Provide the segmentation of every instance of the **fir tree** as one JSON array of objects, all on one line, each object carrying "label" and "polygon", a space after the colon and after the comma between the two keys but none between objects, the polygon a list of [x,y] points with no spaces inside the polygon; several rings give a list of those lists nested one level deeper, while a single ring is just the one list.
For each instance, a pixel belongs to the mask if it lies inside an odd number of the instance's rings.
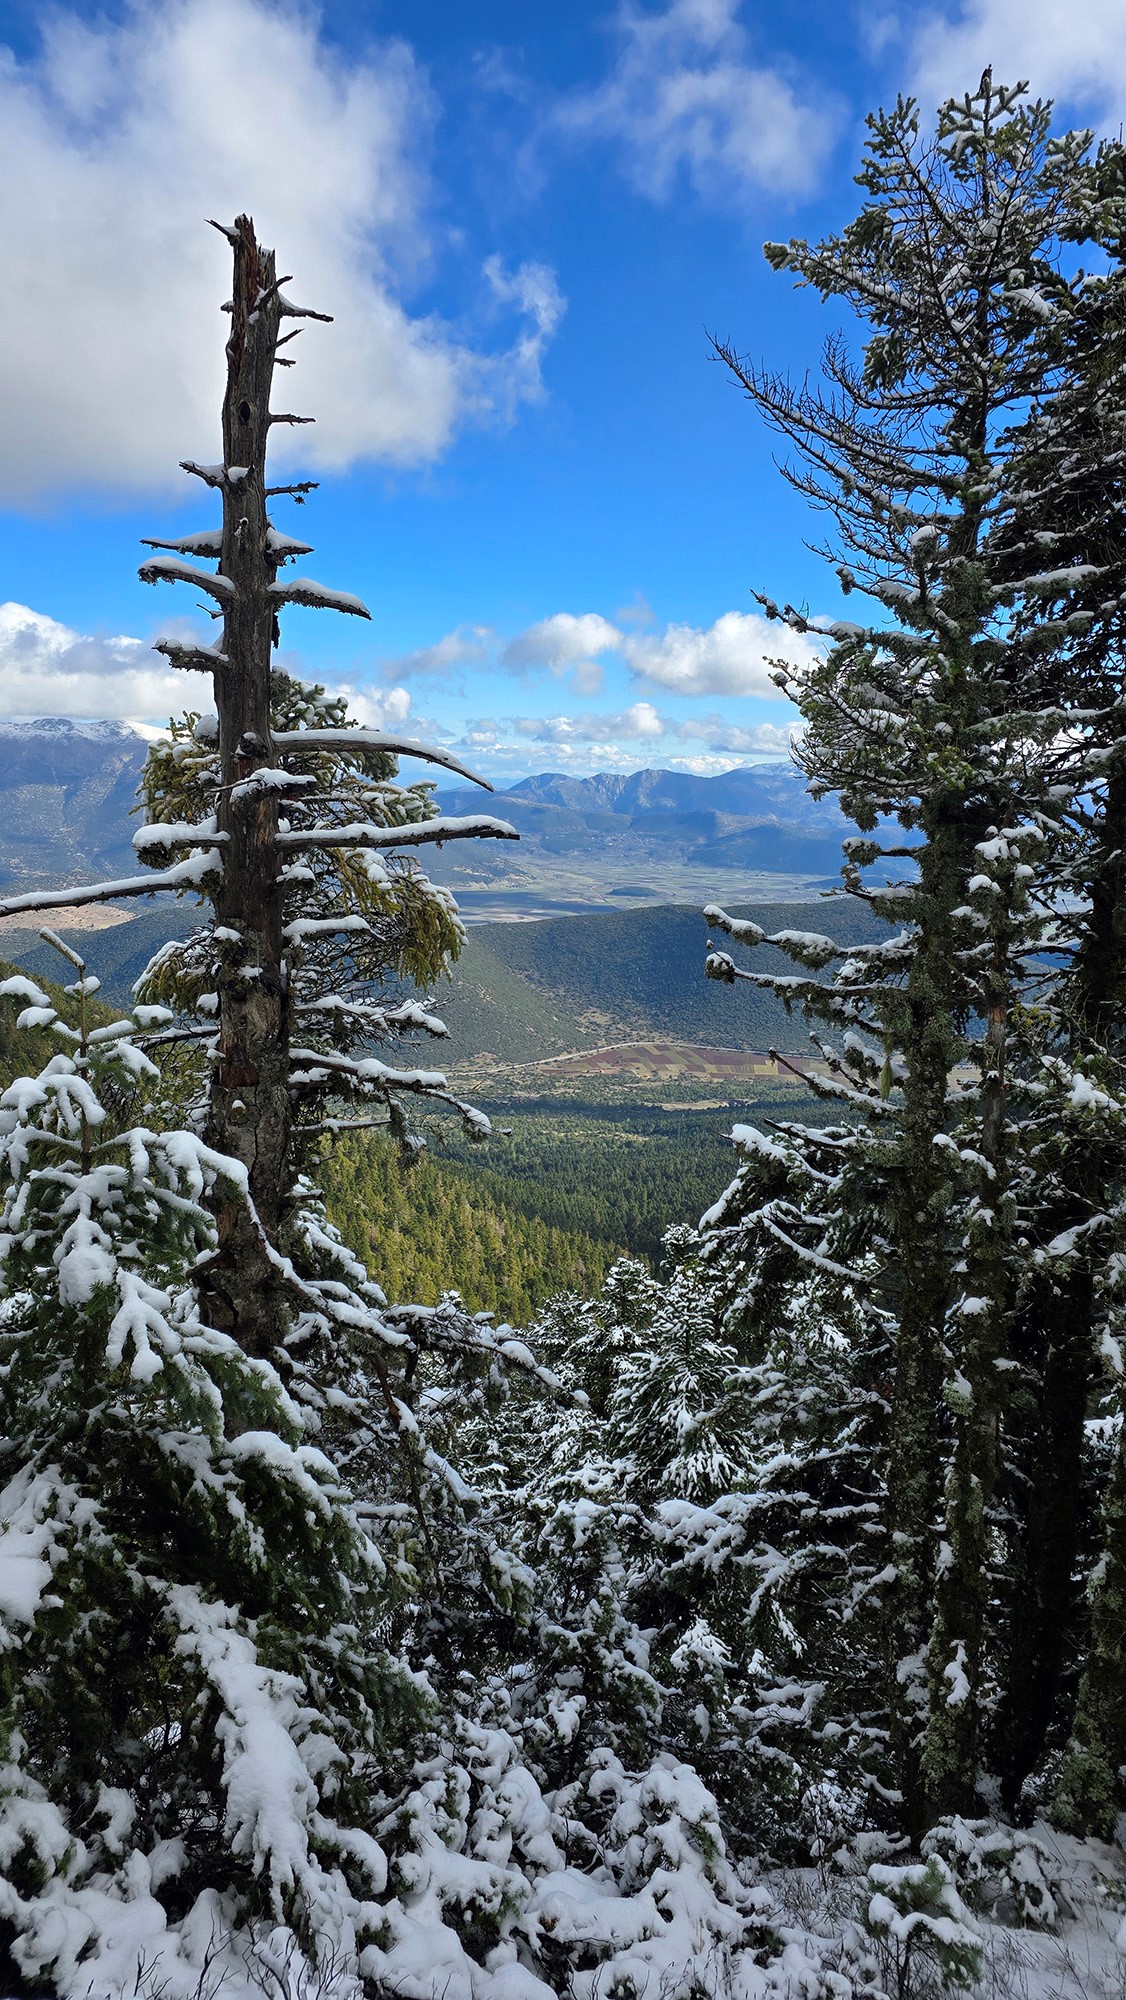
[{"label": "fir tree", "polygon": [[[1083,761],[1059,730],[1067,692],[1059,656],[1080,617],[1019,622],[1013,608],[1050,599],[1054,584],[1032,549],[1018,566],[1000,548],[1023,500],[1014,431],[1066,383],[1067,340],[1084,280],[1063,273],[1061,247],[1093,226],[1087,134],[1049,136],[1049,108],[994,85],[987,71],[977,92],[942,107],[934,140],[924,140],[913,101],[871,119],[861,215],[827,243],[767,246],[772,264],[857,310],[866,329],[858,363],[839,338],[826,351],[827,392],[798,390],[720,349],[759,409],[799,450],[791,480],[832,518],[840,582],[874,602],[870,623],[833,626],[831,651],[803,676],[779,670],[807,721],[800,759],[816,791],[836,791],[869,838],[852,843],[845,886],[904,927],[883,944],[838,955],[828,939],[775,938],[813,972],[838,962],[830,981],[761,979],[846,1033],[829,1047],[836,1094],[865,1115],[838,1153],[843,1165],[829,1207],[853,1215],[876,1301],[895,1321],[886,1487],[885,1681],[900,1781],[915,1826],[941,1811],[973,1809],[990,1694],[990,1518],[999,1492],[1018,1271],[1014,1153],[1021,1125],[1012,1084],[1015,1025],[1050,930],[1050,914],[1031,892],[1062,833],[1063,804],[1082,785]],[[866,871],[890,853],[907,859],[908,874],[880,889]],[[880,832],[892,816],[914,836],[907,850]],[[713,976],[738,976],[729,956],[712,954]],[[709,920],[739,936],[747,931],[713,910]]]},{"label": "fir tree", "polygon": [[[0,1148],[6,1191],[0,1229],[4,1290],[0,1415],[3,1443],[3,1929],[13,1963],[26,1980],[67,1988],[91,1947],[113,1946],[114,1913],[136,1898],[158,1898],[148,1925],[187,1977],[192,1948],[172,1927],[192,1910],[210,1933],[249,1915],[291,1923],[312,1951],[355,1950],[363,1937],[363,1908],[382,1885],[367,1827],[395,1746],[422,1721],[425,1699],[375,1639],[396,1587],[330,1462],[315,1445],[275,1369],[202,1320],[190,1280],[215,1243],[207,1197],[247,1201],[246,1172],[194,1134],[148,1123],[159,1107],[159,1074],[139,1044],[162,1020],[152,1007],[106,1026],[67,1028],[45,996],[17,977],[3,987],[28,999],[24,1023],[54,1030],[62,1045],[39,1075],[12,1083],[0,1104]],[[98,986],[79,962],[73,995],[82,1003]]]}]

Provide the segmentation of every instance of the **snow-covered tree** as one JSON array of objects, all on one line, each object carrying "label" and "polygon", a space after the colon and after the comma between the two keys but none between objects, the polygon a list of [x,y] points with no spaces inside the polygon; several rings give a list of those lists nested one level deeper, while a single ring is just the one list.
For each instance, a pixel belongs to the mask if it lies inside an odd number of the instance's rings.
[{"label": "snow-covered tree", "polygon": [[[151,965],[129,1018],[94,1026],[84,1017],[94,983],[78,963],[71,1023],[20,976],[4,990],[60,1051],[0,1099],[0,1933],[9,1982],[75,1999],[132,1991],[192,2000],[215,1991],[543,2000],[548,1993],[761,1993],[772,1955],[817,1972],[733,1866],[717,1801],[685,1759],[623,1587],[661,1472],[649,1458],[624,1503],[610,1466],[565,1465],[531,1524],[514,1518],[513,1473],[486,1463],[504,1413],[523,1412],[527,1462],[552,1397],[578,1422],[581,1403],[513,1334],[446,1297],[437,1308],[390,1304],[329,1223],[315,1180],[317,1138],[344,1122],[389,1122],[409,1146],[405,1107],[417,1099],[487,1123],[451,1098],[441,1073],[395,1066],[372,1047],[441,1028],[424,1001],[385,991],[388,978],[430,982],[458,944],[456,911],[413,864],[418,847],[453,837],[511,837],[503,821],[437,817],[428,788],[395,784],[399,755],[450,765],[444,752],[352,726],[340,704],[272,668],[278,613],[290,602],[366,616],[358,600],[288,572],[305,547],[272,526],[266,503],[307,489],[267,485],[270,387],[282,319],[299,317],[245,216],[225,232],[235,256],[221,462],[188,469],[221,499],[222,522],[153,555],[141,574],[202,590],[223,622],[215,647],[160,642],[171,662],[213,674],[216,715],[176,722],[146,771],[138,877],[7,900],[5,913],[169,891],[202,904],[202,922]],[[728,1358],[702,1315],[692,1381],[660,1368],[637,1375],[676,1477],[704,1477],[707,1421]]]},{"label": "snow-covered tree", "polygon": [[[1085,1424],[1096,1382],[1111,1360],[1109,1409],[1117,1415],[1121,1394],[1118,1362],[1126,1074],[1123,1069],[1122,1004],[1126,989],[1126,937],[1122,922],[1126,820],[1126,738],[1122,727],[1123,643],[1122,608],[1126,574],[1121,498],[1126,416],[1122,369],[1124,158],[1120,144],[1101,148],[1077,232],[1099,236],[1111,257],[1085,277],[1069,322],[1067,380],[1047,406],[1033,408],[1015,443],[1017,505],[994,535],[999,557],[1019,580],[1034,550],[1045,577],[1037,596],[1018,595],[1013,621],[1024,638],[1053,645],[1080,779],[1063,807],[1046,874],[1055,920],[1053,977],[1042,982],[1035,1019],[1051,1056],[1022,1198],[1022,1221],[1032,1253],[1019,1322],[1030,1412],[1021,1480],[1013,1491],[1015,1591],[1001,1722],[1002,1771],[1012,1799],[1059,1725],[1059,1690],[1085,1630],[1073,1582],[1086,1554],[1082,1537],[1093,1499]],[[1126,1681],[1118,1577],[1123,1561],[1119,1467],[1108,1491],[1103,1543],[1091,1582],[1091,1642],[1072,1742],[1057,1792],[1057,1811],[1072,1830],[1109,1830],[1117,1814],[1115,1773],[1126,1760],[1122,1718]]]},{"label": "snow-covered tree", "polygon": [[[1015,562],[1011,529],[1026,504],[1021,426],[1067,387],[1069,340],[1087,281],[1067,266],[1066,246],[1106,226],[1087,134],[1051,135],[1049,109],[984,74],[978,91],[942,107],[933,138],[925,138],[912,100],[871,118],[859,217],[826,243],[767,246],[771,263],[857,312],[864,331],[859,359],[842,336],[828,344],[825,391],[791,386],[720,349],[762,415],[798,449],[789,477],[833,522],[830,556],[844,589],[870,601],[865,621],[831,625],[826,653],[807,671],[778,670],[806,720],[799,760],[816,791],[835,791],[867,836],[849,843],[845,886],[901,927],[884,942],[842,953],[819,937],[777,937],[806,973],[779,982],[751,973],[831,1027],[828,1091],[850,1107],[857,1122],[837,1139],[838,1170],[820,1186],[815,1215],[851,1216],[861,1281],[893,1324],[884,1511],[886,1691],[899,1779],[911,1823],[974,1806],[996,1662],[991,1617],[994,1535],[1025,1253],[1018,1183],[1027,1115],[1042,1085],[1026,1014],[1055,925],[1046,865],[1066,837],[1065,808],[1084,784],[1084,756],[1067,724],[1075,703],[1066,650],[1088,621],[1069,605],[1049,616],[1061,579],[1033,537]],[[817,1223],[790,1228],[795,1284],[817,1264]],[[892,854],[907,868],[881,888],[871,871]],[[759,935],[712,910],[709,921],[752,945]],[[720,979],[741,976],[727,953],[714,952],[708,969]],[[796,1136],[811,1174],[825,1174],[825,1160]],[[811,632],[806,617],[768,602],[769,612]],[[894,820],[910,835],[886,840]]]},{"label": "snow-covered tree", "polygon": [[[401,1590],[275,1369],[202,1318],[191,1279],[216,1244],[210,1203],[248,1201],[245,1169],[192,1132],[160,1127],[160,1075],[140,1044],[169,1017],[151,1006],[103,1028],[70,1027],[25,979],[2,987],[28,1001],[23,1022],[54,1029],[61,1046],[38,1076],[16,1080],[0,1101],[1,1252],[4,1296],[0,1344],[0,1589],[4,1774],[0,1807],[0,1915],[14,1968],[33,1985],[68,1990],[88,1958],[104,1978],[140,1945],[163,1956],[170,1981],[192,1987],[192,1959],[237,1920],[290,1924],[315,1955],[358,1949],[383,1868],[369,1831],[397,1752],[425,1714],[426,1694],[375,1638]],[[81,1008],[97,984],[80,963],[70,992]],[[193,1912],[197,1936],[176,1930]]]},{"label": "snow-covered tree", "polygon": [[[185,890],[206,904],[204,925],[150,968],[138,1016],[115,1027],[68,1030],[36,994],[27,1020],[57,1029],[66,1051],[5,1098],[4,1562],[11,1566],[5,1723],[12,1773],[6,1920],[19,1967],[61,1983],[121,1900],[157,1892],[161,1924],[214,1904],[215,1925],[284,1920],[314,1956],[354,1955],[382,1923],[362,1911],[387,1874],[372,1836],[433,1699],[384,1643],[428,1545],[425,1485],[444,1491],[410,1406],[423,1349],[453,1377],[496,1371],[498,1342],[458,1310],[393,1322],[380,1293],[335,1236],[300,1169],[330,1097],[355,1097],[404,1130],[403,1098],[450,1099],[440,1072],[394,1068],[367,1052],[373,1039],[442,1027],[416,999],[381,1005],[372,974],[431,979],[460,941],[455,909],[411,863],[412,849],[434,839],[512,834],[495,819],[440,821],[427,789],[393,784],[398,751],[448,765],[442,752],[351,727],[342,705],[277,673],[270,658],[286,602],[366,614],[357,600],[284,571],[303,547],[271,524],[268,487],[270,389],[282,319],[312,317],[289,303],[246,217],[229,229],[234,271],[221,463],[187,468],[222,498],[222,521],[143,565],[145,580],[190,581],[218,606],[223,638],[214,648],[159,642],[172,663],[212,672],[218,714],[177,725],[149,763],[138,851],[165,864],[136,878],[13,899],[8,910]],[[207,1079],[189,1129],[174,1129],[156,1060],[188,1044],[205,1052]],[[333,976],[323,940],[343,934],[352,949]]]}]

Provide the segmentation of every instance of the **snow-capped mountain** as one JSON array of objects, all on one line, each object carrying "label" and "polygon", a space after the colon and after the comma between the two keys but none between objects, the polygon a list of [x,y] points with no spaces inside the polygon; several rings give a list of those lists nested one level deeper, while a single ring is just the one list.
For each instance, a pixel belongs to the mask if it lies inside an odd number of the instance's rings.
[{"label": "snow-capped mountain", "polygon": [[22,888],[90,879],[92,874],[135,872],[131,813],[147,746],[140,734],[120,721],[75,722],[62,718],[0,721],[0,887],[12,894]]}]

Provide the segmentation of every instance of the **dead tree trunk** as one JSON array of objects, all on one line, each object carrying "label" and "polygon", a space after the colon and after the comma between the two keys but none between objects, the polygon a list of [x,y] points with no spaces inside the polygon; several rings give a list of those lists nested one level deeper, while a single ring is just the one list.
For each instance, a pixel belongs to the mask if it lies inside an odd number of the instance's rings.
[{"label": "dead tree trunk", "polygon": [[213,898],[219,939],[218,1009],[219,1033],[209,1094],[207,1142],[246,1168],[252,1209],[236,1198],[219,1203],[218,1251],[201,1284],[209,1323],[236,1336],[246,1351],[264,1356],[274,1348],[284,1328],[284,1304],[270,1253],[283,1219],[290,1131],[289,1034],[282,896],[277,847],[279,792],[256,774],[271,767],[270,676],[278,606],[270,591],[279,567],[270,550],[266,484],[271,388],[282,307],[273,253],[259,249],[251,221],[242,215],[229,233],[234,246],[234,278],[222,422],[223,466],[204,470],[221,492],[223,515],[220,577],[224,577],[222,663],[215,675],[221,781],[217,817],[223,844],[223,875]]},{"label": "dead tree trunk", "polygon": [[[443,1078],[303,1046],[293,1075],[292,982],[301,976],[300,884],[315,882],[307,856],[373,854],[464,838],[517,838],[515,828],[487,816],[389,817],[384,786],[354,793],[361,817],[340,814],[341,801],[304,765],[304,751],[338,755],[347,771],[372,754],[412,756],[485,784],[441,748],[350,725],[271,732],[271,666],[280,609],[294,603],[369,618],[360,598],[279,570],[310,547],[274,530],[266,507],[272,494],[304,495],[315,482],[268,487],[266,461],[272,425],[313,421],[270,410],[272,381],[284,319],[329,319],[287,301],[271,253],[260,249],[249,217],[229,227],[217,224],[235,252],[220,465],[183,464],[222,498],[222,526],[173,541],[149,540],[158,554],[140,565],[142,581],[191,584],[213,602],[224,629],[219,647],[162,639],[153,643],[172,665],[212,674],[217,712],[217,761],[193,799],[194,818],[159,818],[134,835],[140,852],[169,864],[146,876],[72,890],[35,892],[0,904],[2,914],[151,892],[195,890],[212,904],[213,996],[204,1010],[211,1065],[205,1135],[214,1151],[234,1163],[214,1203],[217,1249],[193,1274],[205,1319],[255,1357],[272,1355],[287,1328],[287,1298],[324,1303],[315,1283],[305,1283],[286,1255],[294,1176],[291,1152],[294,1094],[332,1090],[397,1107],[403,1094],[441,1100],[481,1127],[480,1116],[450,1094]],[[368,928],[366,919],[344,908],[312,923],[312,931]],[[296,826],[279,824],[287,801],[301,801]],[[218,561],[217,574],[185,559]],[[337,878],[336,900],[349,901]]]}]

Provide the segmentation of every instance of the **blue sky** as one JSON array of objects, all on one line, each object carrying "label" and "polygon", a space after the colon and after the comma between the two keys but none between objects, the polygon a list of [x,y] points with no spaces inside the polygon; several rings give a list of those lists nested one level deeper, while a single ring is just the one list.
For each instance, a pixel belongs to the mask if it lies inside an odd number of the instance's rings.
[{"label": "blue sky", "polygon": [[146,589],[135,580],[139,538],[210,525],[209,496],[175,469],[180,456],[215,457],[227,261],[204,217],[249,207],[301,298],[337,316],[304,332],[282,393],[319,425],[293,434],[290,460],[325,482],[304,511],[279,501],[277,520],[317,545],[310,573],[366,599],[373,623],[291,611],[283,644],[302,672],[354,689],[359,713],[457,746],[502,783],[541,769],[721,768],[784,752],[792,714],[770,685],[763,653],[785,647],[755,616],[754,588],[833,611],[833,576],[802,544],[820,531],[772,466],[771,443],[708,350],[709,331],[793,372],[813,366],[833,315],[768,271],[764,238],[825,233],[850,214],[865,110],[912,87],[928,101],[975,82],[985,61],[1058,97],[1067,118],[1118,127],[1126,101],[1120,0],[947,0],[946,9],[859,0],[647,0],[647,5],[451,0],[298,9],[249,0],[52,9],[0,4],[0,426],[0,705],[13,714],[106,715],[153,721],[207,692],[167,673],[146,642],[196,618],[191,591]]}]

